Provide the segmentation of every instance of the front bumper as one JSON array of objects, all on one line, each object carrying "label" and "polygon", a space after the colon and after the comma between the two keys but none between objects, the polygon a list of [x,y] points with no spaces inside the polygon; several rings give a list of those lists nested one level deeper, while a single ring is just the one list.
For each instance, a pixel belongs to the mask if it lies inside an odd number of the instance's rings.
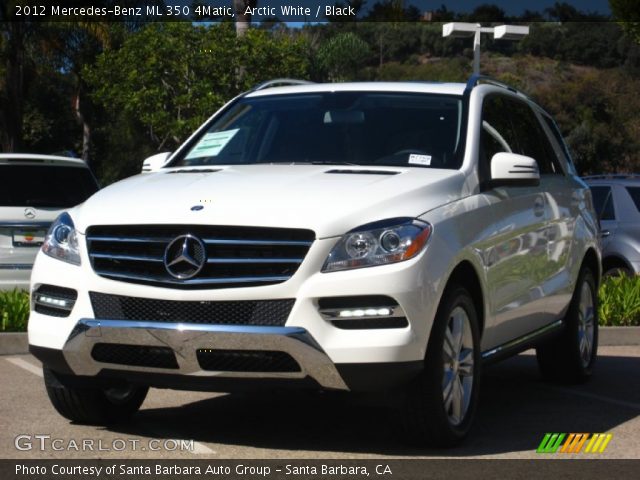
[{"label": "front bumper", "polygon": [[[423,370],[422,361],[406,362],[355,364],[334,364],[308,332],[301,328],[180,324],[83,319],[77,324],[62,350],[29,345],[31,353],[56,375],[61,382],[80,387],[106,387],[121,381],[162,388],[220,391],[252,390],[263,387],[301,387],[326,390],[375,391],[397,388],[407,384]],[[199,350],[215,350],[217,345],[240,352],[275,352],[289,354],[299,366],[298,370],[290,372],[247,372],[213,371],[203,368],[197,356]],[[153,368],[136,365],[117,365],[96,361],[92,354],[95,346],[104,344],[168,348],[176,356],[177,368]]]},{"label": "front bumper", "polygon": [[228,378],[257,376],[254,372],[229,372],[209,371],[202,368],[196,354],[198,350],[214,350],[223,346],[224,350],[282,352],[291,356],[301,368],[296,372],[259,372],[260,378],[281,378],[300,379],[309,377],[317,382],[322,388],[343,390],[348,389],[331,361],[308,333],[304,329],[293,327],[269,327],[160,323],[81,319],[72,332],[63,349],[64,359],[74,374],[81,376],[94,376],[111,365],[92,359],[93,348],[98,344],[125,345],[141,345],[147,347],[168,347],[174,353],[178,369],[153,368],[136,365],[118,365],[119,370],[203,377],[224,376]]}]

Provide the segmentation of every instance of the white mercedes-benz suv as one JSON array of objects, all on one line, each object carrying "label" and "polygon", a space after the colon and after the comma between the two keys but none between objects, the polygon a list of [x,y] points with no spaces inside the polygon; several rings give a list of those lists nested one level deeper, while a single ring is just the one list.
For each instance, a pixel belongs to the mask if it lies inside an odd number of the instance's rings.
[{"label": "white mercedes-benz suv", "polygon": [[283,80],[266,83],[230,101],[173,153],[146,162],[146,172],[105,188],[81,205],[62,214],[51,227],[36,261],[31,280],[30,351],[43,362],[47,392],[58,413],[76,422],[105,423],[124,420],[141,406],[149,387],[227,391],[245,388],[293,386],[329,390],[402,392],[399,411],[408,439],[436,446],[453,446],[467,435],[477,407],[482,365],[535,346],[542,374],[557,381],[580,382],[591,376],[597,349],[597,288],[600,276],[598,226],[589,189],[577,176],[561,136],[549,115],[522,93],[486,78],[474,77],[466,84],[408,82],[321,84]]}]

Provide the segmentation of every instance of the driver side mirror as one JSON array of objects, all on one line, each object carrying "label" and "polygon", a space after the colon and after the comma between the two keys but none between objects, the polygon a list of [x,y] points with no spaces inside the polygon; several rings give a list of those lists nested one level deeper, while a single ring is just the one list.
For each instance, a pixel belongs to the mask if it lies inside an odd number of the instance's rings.
[{"label": "driver side mirror", "polygon": [[501,152],[494,155],[491,160],[491,187],[504,186],[537,186],[540,182],[540,177],[538,165],[535,159],[514,153]]},{"label": "driver side mirror", "polygon": [[158,171],[164,165],[171,154],[171,152],[163,152],[154,155],[147,158],[143,161],[141,173],[148,173]]}]

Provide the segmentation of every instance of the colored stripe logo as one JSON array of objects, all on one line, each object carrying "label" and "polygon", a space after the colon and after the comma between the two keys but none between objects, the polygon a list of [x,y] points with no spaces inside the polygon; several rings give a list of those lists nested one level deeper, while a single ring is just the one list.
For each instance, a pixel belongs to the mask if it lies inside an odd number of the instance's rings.
[{"label": "colored stripe logo", "polygon": [[581,453],[589,453],[596,454],[604,452],[612,438],[612,434],[602,433],[546,433],[540,444],[536,450],[536,453],[546,454],[555,453],[576,454]]}]

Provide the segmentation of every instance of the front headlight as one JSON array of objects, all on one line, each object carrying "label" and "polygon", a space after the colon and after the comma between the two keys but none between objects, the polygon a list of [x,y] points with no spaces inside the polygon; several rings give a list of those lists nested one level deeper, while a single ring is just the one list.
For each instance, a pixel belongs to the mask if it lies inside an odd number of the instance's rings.
[{"label": "front headlight", "polygon": [[328,272],[388,264],[407,260],[414,257],[422,250],[431,234],[432,226],[428,223],[412,219],[394,219],[362,226],[348,233],[342,237],[330,253],[321,271]]},{"label": "front headlight", "polygon": [[41,249],[45,254],[57,259],[76,265],[80,265],[81,261],[79,251],[77,234],[72,220],[68,213],[64,212],[52,224],[48,231]]}]

